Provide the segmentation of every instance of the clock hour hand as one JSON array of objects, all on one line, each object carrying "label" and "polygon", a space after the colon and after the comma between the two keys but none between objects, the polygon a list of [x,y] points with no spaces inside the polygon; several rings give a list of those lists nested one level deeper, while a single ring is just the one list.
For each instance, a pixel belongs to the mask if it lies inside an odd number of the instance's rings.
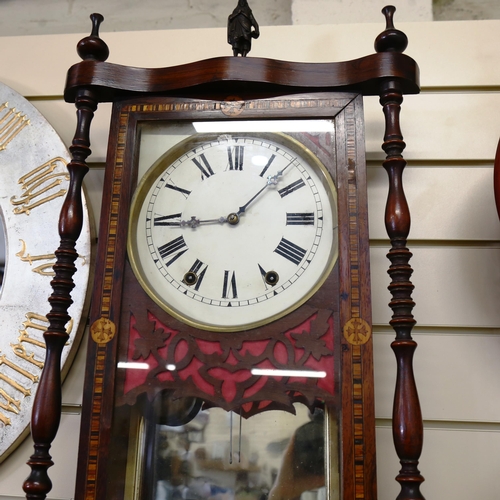
[{"label": "clock hour hand", "polygon": [[213,219],[201,220],[195,216],[191,216],[190,220],[181,220],[180,222],[180,226],[183,227],[197,228],[200,225],[220,223],[221,224],[229,221],[226,217],[221,217],[217,219]]}]

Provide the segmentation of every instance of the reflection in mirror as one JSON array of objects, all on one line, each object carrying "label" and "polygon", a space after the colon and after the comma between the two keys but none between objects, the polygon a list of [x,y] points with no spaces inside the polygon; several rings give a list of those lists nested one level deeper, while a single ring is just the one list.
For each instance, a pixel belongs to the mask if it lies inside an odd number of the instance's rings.
[{"label": "reflection in mirror", "polygon": [[[325,471],[325,458],[337,455],[338,449],[328,450],[324,443],[330,442],[325,437],[325,416],[323,410],[316,409],[312,415],[304,405],[295,404],[296,415],[281,411],[269,411],[241,420],[239,415],[216,408],[199,412],[190,422],[177,426],[163,425],[153,421],[144,420],[142,428],[143,438],[136,442],[143,447],[142,475],[141,498],[155,500],[187,499],[232,500],[293,500],[322,500],[328,498],[338,498],[337,482],[331,476],[327,482]],[[330,483],[328,488],[333,494],[328,497],[326,482]],[[330,461],[330,470],[336,470]]]}]

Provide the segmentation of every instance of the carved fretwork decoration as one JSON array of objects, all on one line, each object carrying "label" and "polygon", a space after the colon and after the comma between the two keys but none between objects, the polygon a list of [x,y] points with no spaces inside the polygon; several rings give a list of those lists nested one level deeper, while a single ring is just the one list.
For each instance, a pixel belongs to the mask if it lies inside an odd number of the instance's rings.
[{"label": "carved fretwork decoration", "polygon": [[[389,194],[386,212],[386,227],[393,246],[389,252],[393,317],[391,323],[397,334],[392,346],[396,355],[398,372],[395,395],[393,427],[395,446],[403,468],[397,478],[402,488],[397,500],[423,500],[419,487],[423,479],[418,470],[423,437],[423,425],[411,361],[416,345],[410,334],[414,324],[410,260],[411,254],[406,247],[410,218],[401,178],[406,164],[401,154],[405,146],[398,121],[403,95],[419,93],[419,73],[415,61],[402,53],[406,47],[406,36],[392,25],[393,7],[383,9],[388,27],[375,41],[376,53],[353,61],[315,64],[287,62],[256,58],[222,57],[171,68],[146,69],[106,63],[109,51],[97,33],[102,16],[94,14],[92,34],[77,45],[82,61],[69,69],[64,97],[77,107],[77,128],[71,148],[70,185],[59,223],[61,244],[56,253],[49,325],[46,334],[47,356],[34,407],[32,429],[35,451],[28,463],[33,470],[23,486],[28,498],[43,500],[52,487],[47,471],[52,464],[49,449],[59,426],[61,399],[59,358],[67,337],[66,328],[77,255],[74,247],[82,226],[81,185],[88,168],[85,162],[90,153],[90,123],[99,102],[114,102],[113,129],[116,150],[137,135],[133,126],[128,130],[127,116],[119,113],[127,106],[166,106],[178,113],[176,120],[192,120],[196,110],[187,110],[189,100],[202,108],[205,102],[213,108],[203,111],[210,120],[317,118],[303,103],[322,101],[323,117],[340,121],[336,131],[341,147],[334,153],[342,158],[341,178],[337,178],[338,203],[347,215],[341,230],[337,280],[328,293],[336,294],[339,320],[331,321],[332,311],[303,304],[289,315],[280,336],[269,334],[265,325],[246,336],[242,331],[240,346],[233,336],[229,349],[226,332],[207,338],[174,318],[166,319],[164,313],[153,305],[141,306],[132,290],[126,307],[120,308],[122,297],[113,295],[113,287],[120,289],[130,274],[123,248],[127,229],[120,217],[127,219],[135,178],[113,154],[106,171],[105,205],[110,207],[107,220],[101,220],[100,259],[96,288],[101,286],[99,302],[94,300],[86,381],[91,390],[85,447],[87,463],[79,470],[80,498],[104,498],[103,486],[96,481],[97,471],[105,470],[106,452],[109,442],[110,409],[114,402],[101,396],[104,390],[114,392],[124,411],[137,401],[153,397],[155,387],[204,400],[206,405],[239,410],[245,417],[274,406],[288,411],[295,400],[313,406],[319,395],[326,401],[342,404],[343,438],[349,436],[353,445],[342,474],[352,474],[344,486],[342,499],[375,499],[374,432],[373,401],[366,405],[363,398],[374,389],[364,383],[365,374],[372,373],[371,312],[361,297],[369,297],[369,282],[363,279],[369,273],[366,206],[359,203],[357,190],[367,187],[358,167],[364,164],[364,154],[358,155],[354,138],[362,136],[362,122],[353,118],[360,115],[361,95],[379,95],[386,123],[383,147],[387,157],[383,165],[389,175]],[[335,395],[319,381],[305,381],[286,376],[279,382],[259,378],[259,388],[250,370],[260,364],[270,366],[321,367],[333,354],[340,358],[342,382]],[[122,358],[148,367],[139,376],[114,370],[118,351]],[[253,102],[278,103],[280,112],[253,108]],[[346,101],[340,106],[332,105],[334,91]],[[243,56],[249,47],[235,47]],[[365,419],[371,419],[373,426],[364,428]],[[175,360],[175,373],[167,368]],[[82,479],[86,467],[93,472]],[[338,276],[348,276],[348,286]],[[217,368],[209,367],[209,361],[215,361]],[[340,339],[334,347],[330,338]],[[168,104],[157,104],[160,97]],[[102,425],[102,433],[93,431]]]},{"label": "carved fretwork decoration", "polygon": [[[302,307],[286,318],[283,333],[279,335],[271,328],[262,327],[256,337],[240,334],[240,340],[235,342],[235,334],[219,334],[216,341],[209,332],[197,331],[178,321],[174,321],[158,306],[150,304],[147,310],[141,304],[131,307],[131,314],[123,319],[123,329],[129,332],[120,348],[123,352],[120,358],[147,364],[149,369],[128,369],[119,380],[117,391],[117,404],[135,404],[140,394],[146,394],[151,401],[161,388],[173,391],[172,397],[197,397],[212,405],[237,412],[246,418],[264,410],[279,409],[294,413],[293,402],[301,401],[312,409],[317,403],[318,397],[325,402],[334,402],[333,386],[329,383],[333,378],[333,324],[332,311]],[[256,375],[251,372],[259,369],[290,370],[305,370],[325,372],[325,377],[319,379],[284,376],[279,378]],[[135,291],[134,296],[137,304],[140,291]],[[297,352],[301,353],[300,359],[295,356]],[[176,371],[169,368],[175,365]]]}]

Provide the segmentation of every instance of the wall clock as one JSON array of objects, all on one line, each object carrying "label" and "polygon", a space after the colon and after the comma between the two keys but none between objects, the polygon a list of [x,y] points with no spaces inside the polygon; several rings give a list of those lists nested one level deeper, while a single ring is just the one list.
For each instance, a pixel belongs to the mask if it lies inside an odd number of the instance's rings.
[{"label": "wall clock", "polygon": [[[6,248],[6,266],[0,293],[0,325],[3,333],[0,337],[0,462],[6,459],[28,432],[33,399],[44,363],[45,351],[43,333],[47,326],[47,287],[53,275],[52,266],[55,262],[54,241],[58,233],[53,221],[58,217],[69,182],[66,165],[69,161],[69,155],[66,148],[51,126],[32,105],[16,92],[5,85],[0,83],[0,209],[5,237],[0,239]],[[61,362],[64,373],[68,370],[81,338],[80,318],[86,313],[85,302],[90,269],[90,229],[86,206],[84,201],[85,224],[77,247],[79,272],[75,278],[76,288],[69,314],[71,320],[66,326],[68,333],[68,344],[63,351]]]},{"label": "wall clock", "polygon": [[[390,182],[387,223],[393,246],[391,251],[396,337],[393,347],[400,362],[395,411],[396,444],[402,463],[400,499],[421,498],[416,485],[423,480],[417,468],[421,436],[418,401],[411,366],[411,273],[405,241],[409,219],[400,180],[405,163],[398,117],[403,93],[418,93],[418,68],[413,60],[403,54],[407,37],[392,27],[393,8],[386,8],[387,28],[376,40],[377,53],[355,61],[332,64],[305,64],[235,57],[224,57],[172,68],[150,69],[131,68],[105,63],[109,51],[97,32],[103,16],[93,15],[94,30],[77,48],[84,61],[69,69],[64,99],[76,103],[78,123],[69,167],[74,184],[63,211],[60,226],[66,259],[76,259],[70,243],[78,237],[80,221],[74,212],[89,150],[89,128],[98,102],[113,101],[113,107],[93,299],[76,498],[284,498],[376,499],[372,350],[362,95],[380,95],[386,118],[385,148]],[[41,434],[30,462],[33,471],[23,487],[32,498],[44,498],[50,487],[46,469],[50,464],[48,448],[58,426],[55,418],[35,426]],[[71,274],[63,268],[51,299],[58,316],[64,315],[64,302],[72,283]],[[58,385],[49,381],[43,384],[47,397],[58,398]],[[64,338],[59,326],[53,338]],[[40,406],[35,421],[45,414]]]}]

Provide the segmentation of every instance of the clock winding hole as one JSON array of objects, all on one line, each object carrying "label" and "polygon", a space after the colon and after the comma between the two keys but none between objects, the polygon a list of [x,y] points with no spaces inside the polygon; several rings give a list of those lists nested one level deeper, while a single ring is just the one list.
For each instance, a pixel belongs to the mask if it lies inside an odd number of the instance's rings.
[{"label": "clock winding hole", "polygon": [[273,271],[267,271],[264,277],[265,282],[269,285],[274,286],[278,283],[279,279],[279,275],[277,272]]},{"label": "clock winding hole", "polygon": [[195,272],[191,271],[187,271],[189,272],[185,273],[183,280],[185,284],[186,284],[189,286],[195,285],[196,284],[198,280],[198,276]]}]

